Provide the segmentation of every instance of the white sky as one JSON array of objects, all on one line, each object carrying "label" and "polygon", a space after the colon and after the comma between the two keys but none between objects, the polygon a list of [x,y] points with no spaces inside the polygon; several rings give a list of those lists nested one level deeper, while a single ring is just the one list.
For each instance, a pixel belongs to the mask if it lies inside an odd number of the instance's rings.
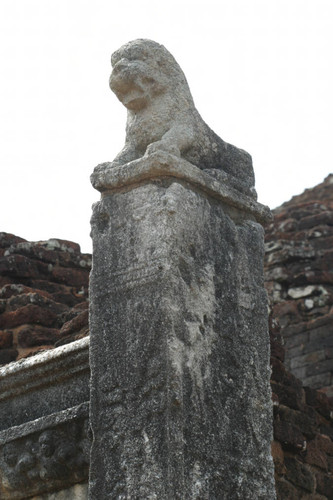
[{"label": "white sky", "polygon": [[274,208],[294,195],[320,182],[332,171],[333,69],[333,0],[177,0],[158,1],[126,0],[122,1],[92,0],[0,0],[0,115],[1,217],[0,230],[13,233],[32,241],[56,237],[79,242],[83,251],[91,251],[89,222],[92,202],[99,200],[99,193],[90,186],[89,176],[96,164],[113,159],[124,144],[126,111],[108,87],[111,53],[127,41],[137,38],[150,38],[165,45],[182,67],[189,83],[197,108],[209,126],[225,140],[250,152],[253,158],[259,201]]}]

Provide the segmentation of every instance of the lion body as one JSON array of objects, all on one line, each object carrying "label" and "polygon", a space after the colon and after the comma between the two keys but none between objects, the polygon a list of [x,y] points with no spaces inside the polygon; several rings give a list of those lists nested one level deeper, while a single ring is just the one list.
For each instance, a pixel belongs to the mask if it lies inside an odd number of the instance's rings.
[{"label": "lion body", "polygon": [[225,142],[209,128],[196,109],[184,74],[172,55],[163,46],[152,41],[139,39],[125,45],[113,54],[111,60],[113,68],[110,78],[110,87],[128,110],[125,146],[109,166],[123,165],[156,151],[163,150],[181,157],[200,168],[205,170],[225,172],[230,180],[231,185],[251,196],[255,196],[254,183],[254,176],[251,157],[248,153]]}]

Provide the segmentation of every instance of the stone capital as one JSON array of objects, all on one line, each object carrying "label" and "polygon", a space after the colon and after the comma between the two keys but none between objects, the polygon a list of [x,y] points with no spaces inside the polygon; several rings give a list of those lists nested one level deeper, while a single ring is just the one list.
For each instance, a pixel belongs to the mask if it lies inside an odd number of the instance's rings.
[{"label": "stone capital", "polygon": [[91,177],[92,186],[102,193],[102,198],[118,191],[133,189],[137,186],[153,182],[159,182],[164,179],[176,180],[221,202],[229,209],[229,215],[234,216],[242,214],[244,218],[251,219],[263,224],[272,219],[271,211],[268,207],[259,203],[252,198],[241,192],[230,185],[230,177],[222,171],[212,169],[208,170],[202,170],[185,160],[169,153],[161,151],[157,151],[125,165],[113,167],[106,163],[96,167]]}]

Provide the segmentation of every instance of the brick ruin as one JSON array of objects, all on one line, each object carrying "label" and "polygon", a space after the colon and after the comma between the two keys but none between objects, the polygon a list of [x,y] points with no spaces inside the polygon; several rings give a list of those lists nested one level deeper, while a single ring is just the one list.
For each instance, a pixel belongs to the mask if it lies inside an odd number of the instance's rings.
[{"label": "brick ruin", "polygon": [[[271,304],[270,326],[272,375],[271,382],[274,411],[274,440],[272,444],[277,494],[278,499],[323,500],[333,498],[333,407],[332,403],[333,389],[332,377],[333,365],[332,337],[333,319],[332,299],[333,285],[332,257],[333,225],[333,175],[329,175],[322,183],[287,202],[274,211],[275,221],[266,228],[266,286]],[[45,242],[29,242],[10,234],[0,233],[0,364],[6,366],[16,360],[27,364],[28,360],[37,360],[56,347],[67,349],[66,344],[80,345],[83,352],[86,348],[84,343],[88,333],[88,283],[92,256],[81,253],[78,244],[56,239]],[[33,494],[75,487],[75,483],[84,484],[87,478],[87,459],[83,463],[83,444],[72,460],[75,473],[71,475],[66,468],[59,468],[66,481],[52,476],[36,489]],[[73,403],[81,403],[79,417],[86,422],[85,394]],[[59,457],[50,463],[55,469],[62,462]],[[35,461],[42,463],[42,457],[30,451]],[[86,443],[89,433],[80,438],[80,443]],[[63,414],[65,406],[53,409]],[[15,425],[25,425],[23,416]],[[20,459],[15,470],[23,470]],[[28,498],[17,495],[3,498]],[[46,471],[51,465],[40,467]]]},{"label": "brick ruin", "polygon": [[88,284],[91,265],[91,254],[81,254],[79,245],[72,242],[56,239],[43,242],[30,242],[8,233],[0,233],[0,313],[0,365],[29,356],[43,350],[60,346],[88,335]]},{"label": "brick ruin", "polygon": [[285,364],[289,370],[307,386],[320,390],[333,397],[333,261],[333,175],[329,175],[322,183],[293,198],[274,211],[274,222],[266,227],[266,285],[272,304],[273,316],[279,319],[282,335],[285,340],[286,354]]}]

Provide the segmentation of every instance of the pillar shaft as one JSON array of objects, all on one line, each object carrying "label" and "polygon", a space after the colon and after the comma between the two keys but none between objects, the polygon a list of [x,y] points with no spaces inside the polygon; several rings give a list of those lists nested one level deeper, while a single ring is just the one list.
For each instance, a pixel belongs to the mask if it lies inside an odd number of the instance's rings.
[{"label": "pillar shaft", "polygon": [[228,188],[197,168],[170,155],[160,154],[110,171],[107,176],[94,182],[104,193],[101,201],[95,204],[92,220],[93,260],[90,288],[91,312],[90,320],[91,342],[91,422],[93,434],[90,480],[90,498],[95,500],[114,499],[275,499],[270,447],[272,423],[269,382],[269,344],[267,326],[267,303],[263,283],[263,229],[256,220],[262,220],[268,215],[264,207]]}]

